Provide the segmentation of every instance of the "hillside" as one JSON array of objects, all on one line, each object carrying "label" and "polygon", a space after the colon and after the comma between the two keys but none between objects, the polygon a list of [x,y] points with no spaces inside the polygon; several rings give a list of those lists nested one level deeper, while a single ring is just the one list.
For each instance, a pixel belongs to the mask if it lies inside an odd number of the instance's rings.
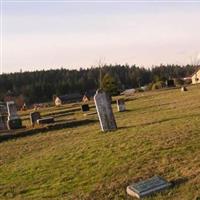
[{"label": "hillside", "polygon": [[[126,102],[127,111],[119,114],[114,103],[113,106],[118,127],[117,131],[106,133],[101,133],[98,121],[80,126],[55,130],[36,134],[31,136],[21,137],[0,142],[0,199],[60,199],[73,200],[77,199],[86,200],[132,199],[126,195],[125,188],[131,182],[145,179],[154,175],[160,175],[173,182],[175,187],[146,199],[157,200],[193,200],[200,196],[200,98],[200,85],[188,87],[188,91],[183,93],[178,89],[139,93],[133,98]],[[53,113],[58,121],[64,121],[71,118],[78,120],[85,118],[94,120],[98,119],[96,115],[92,115],[84,116],[78,109],[74,109],[77,105],[67,105],[57,109],[53,108],[42,110],[42,115],[50,115]],[[24,124],[28,124],[28,112],[20,113],[23,116]]]}]

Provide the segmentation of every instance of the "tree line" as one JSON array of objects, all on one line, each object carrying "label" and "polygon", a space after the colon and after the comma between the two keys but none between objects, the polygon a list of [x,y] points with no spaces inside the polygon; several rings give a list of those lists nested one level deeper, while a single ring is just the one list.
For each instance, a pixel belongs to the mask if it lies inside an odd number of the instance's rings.
[{"label": "tree line", "polygon": [[80,68],[79,70],[60,69],[50,70],[45,71],[45,70],[30,72],[17,73],[5,74],[0,75],[0,100],[3,100],[5,95],[9,92],[16,96],[20,95],[24,96],[27,103],[46,102],[51,101],[53,95],[61,95],[73,93],[78,93],[82,94],[93,91],[111,81],[115,91],[117,90],[119,92],[125,89],[133,88],[137,88],[157,81],[164,80],[171,78],[180,78],[184,77],[189,76],[198,68],[191,65],[182,66],[176,65],[162,65],[153,67],[148,69],[143,67],[124,65],[105,65],[100,68],[96,67],[93,67],[85,69]]}]

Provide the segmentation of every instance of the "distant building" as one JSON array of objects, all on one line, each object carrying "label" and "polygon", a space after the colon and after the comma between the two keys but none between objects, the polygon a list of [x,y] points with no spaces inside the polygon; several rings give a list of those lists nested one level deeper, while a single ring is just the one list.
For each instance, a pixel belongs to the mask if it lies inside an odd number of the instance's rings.
[{"label": "distant building", "polygon": [[82,95],[78,93],[73,93],[71,94],[67,94],[62,96],[58,96],[56,97],[54,102],[56,106],[59,106],[66,103],[79,102],[82,100]]},{"label": "distant building", "polygon": [[196,71],[195,70],[195,74],[194,72],[191,78],[192,80],[192,84],[195,84],[200,83],[200,68]]},{"label": "distant building", "polygon": [[62,105],[62,102],[60,98],[58,97],[56,97],[55,100],[55,105],[58,106]]},{"label": "distant building", "polygon": [[132,89],[128,89],[122,92],[121,95],[130,96],[135,94],[136,91],[133,87]]},{"label": "distant building", "polygon": [[87,95],[84,95],[82,99],[83,102],[85,103],[91,100],[90,99]]}]

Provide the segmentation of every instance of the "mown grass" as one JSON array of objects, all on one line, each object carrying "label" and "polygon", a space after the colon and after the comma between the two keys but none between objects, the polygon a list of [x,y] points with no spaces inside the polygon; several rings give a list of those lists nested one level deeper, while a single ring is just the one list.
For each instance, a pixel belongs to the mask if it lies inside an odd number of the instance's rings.
[{"label": "mown grass", "polygon": [[[126,102],[127,111],[119,114],[116,109],[116,105],[113,106],[118,126],[118,130],[110,133],[103,133],[100,131],[99,124],[95,123],[77,127],[48,132],[22,138],[15,139],[0,143],[0,199],[79,199],[83,200],[122,199],[132,199],[126,195],[126,186],[133,181],[138,181],[156,175],[160,175],[164,177],[168,180],[176,183],[174,187],[146,199],[159,200],[163,199],[170,200],[178,199],[183,200],[193,200],[200,197],[200,92],[200,86],[189,87],[189,92],[181,93],[179,89],[138,94],[134,100]],[[83,118],[82,113],[78,111],[75,115],[78,118]],[[96,115],[91,115],[86,118],[96,118]]]}]

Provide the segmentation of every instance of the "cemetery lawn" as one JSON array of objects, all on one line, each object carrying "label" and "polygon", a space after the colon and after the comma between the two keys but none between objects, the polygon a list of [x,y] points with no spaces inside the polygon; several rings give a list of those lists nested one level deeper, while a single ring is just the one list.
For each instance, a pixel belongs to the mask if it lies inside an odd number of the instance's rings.
[{"label": "cemetery lawn", "polygon": [[[113,200],[134,199],[126,196],[126,186],[130,183],[148,178],[155,175],[159,175],[176,184],[173,187],[146,199],[151,200],[195,200],[200,199],[200,85],[188,87],[188,91],[184,93],[177,89],[140,93],[136,94],[132,100],[126,102],[127,111],[119,114],[116,109],[116,104],[113,104],[114,111],[118,127],[118,130],[110,133],[101,133],[98,121],[77,127],[67,128],[36,134],[31,136],[23,137],[0,142],[0,199],[20,199],[26,200],[33,199],[37,200],[41,199],[58,200],[62,199],[71,200]],[[75,109],[73,115],[78,119],[84,118],[93,119],[97,119],[97,115],[89,115],[86,117],[79,111]],[[55,108],[55,112],[61,112],[62,116],[66,113],[59,109]],[[49,115],[54,111],[50,108]],[[48,114],[48,108],[44,113]],[[66,110],[65,106],[62,110]],[[27,120],[27,116],[23,117]]]}]

